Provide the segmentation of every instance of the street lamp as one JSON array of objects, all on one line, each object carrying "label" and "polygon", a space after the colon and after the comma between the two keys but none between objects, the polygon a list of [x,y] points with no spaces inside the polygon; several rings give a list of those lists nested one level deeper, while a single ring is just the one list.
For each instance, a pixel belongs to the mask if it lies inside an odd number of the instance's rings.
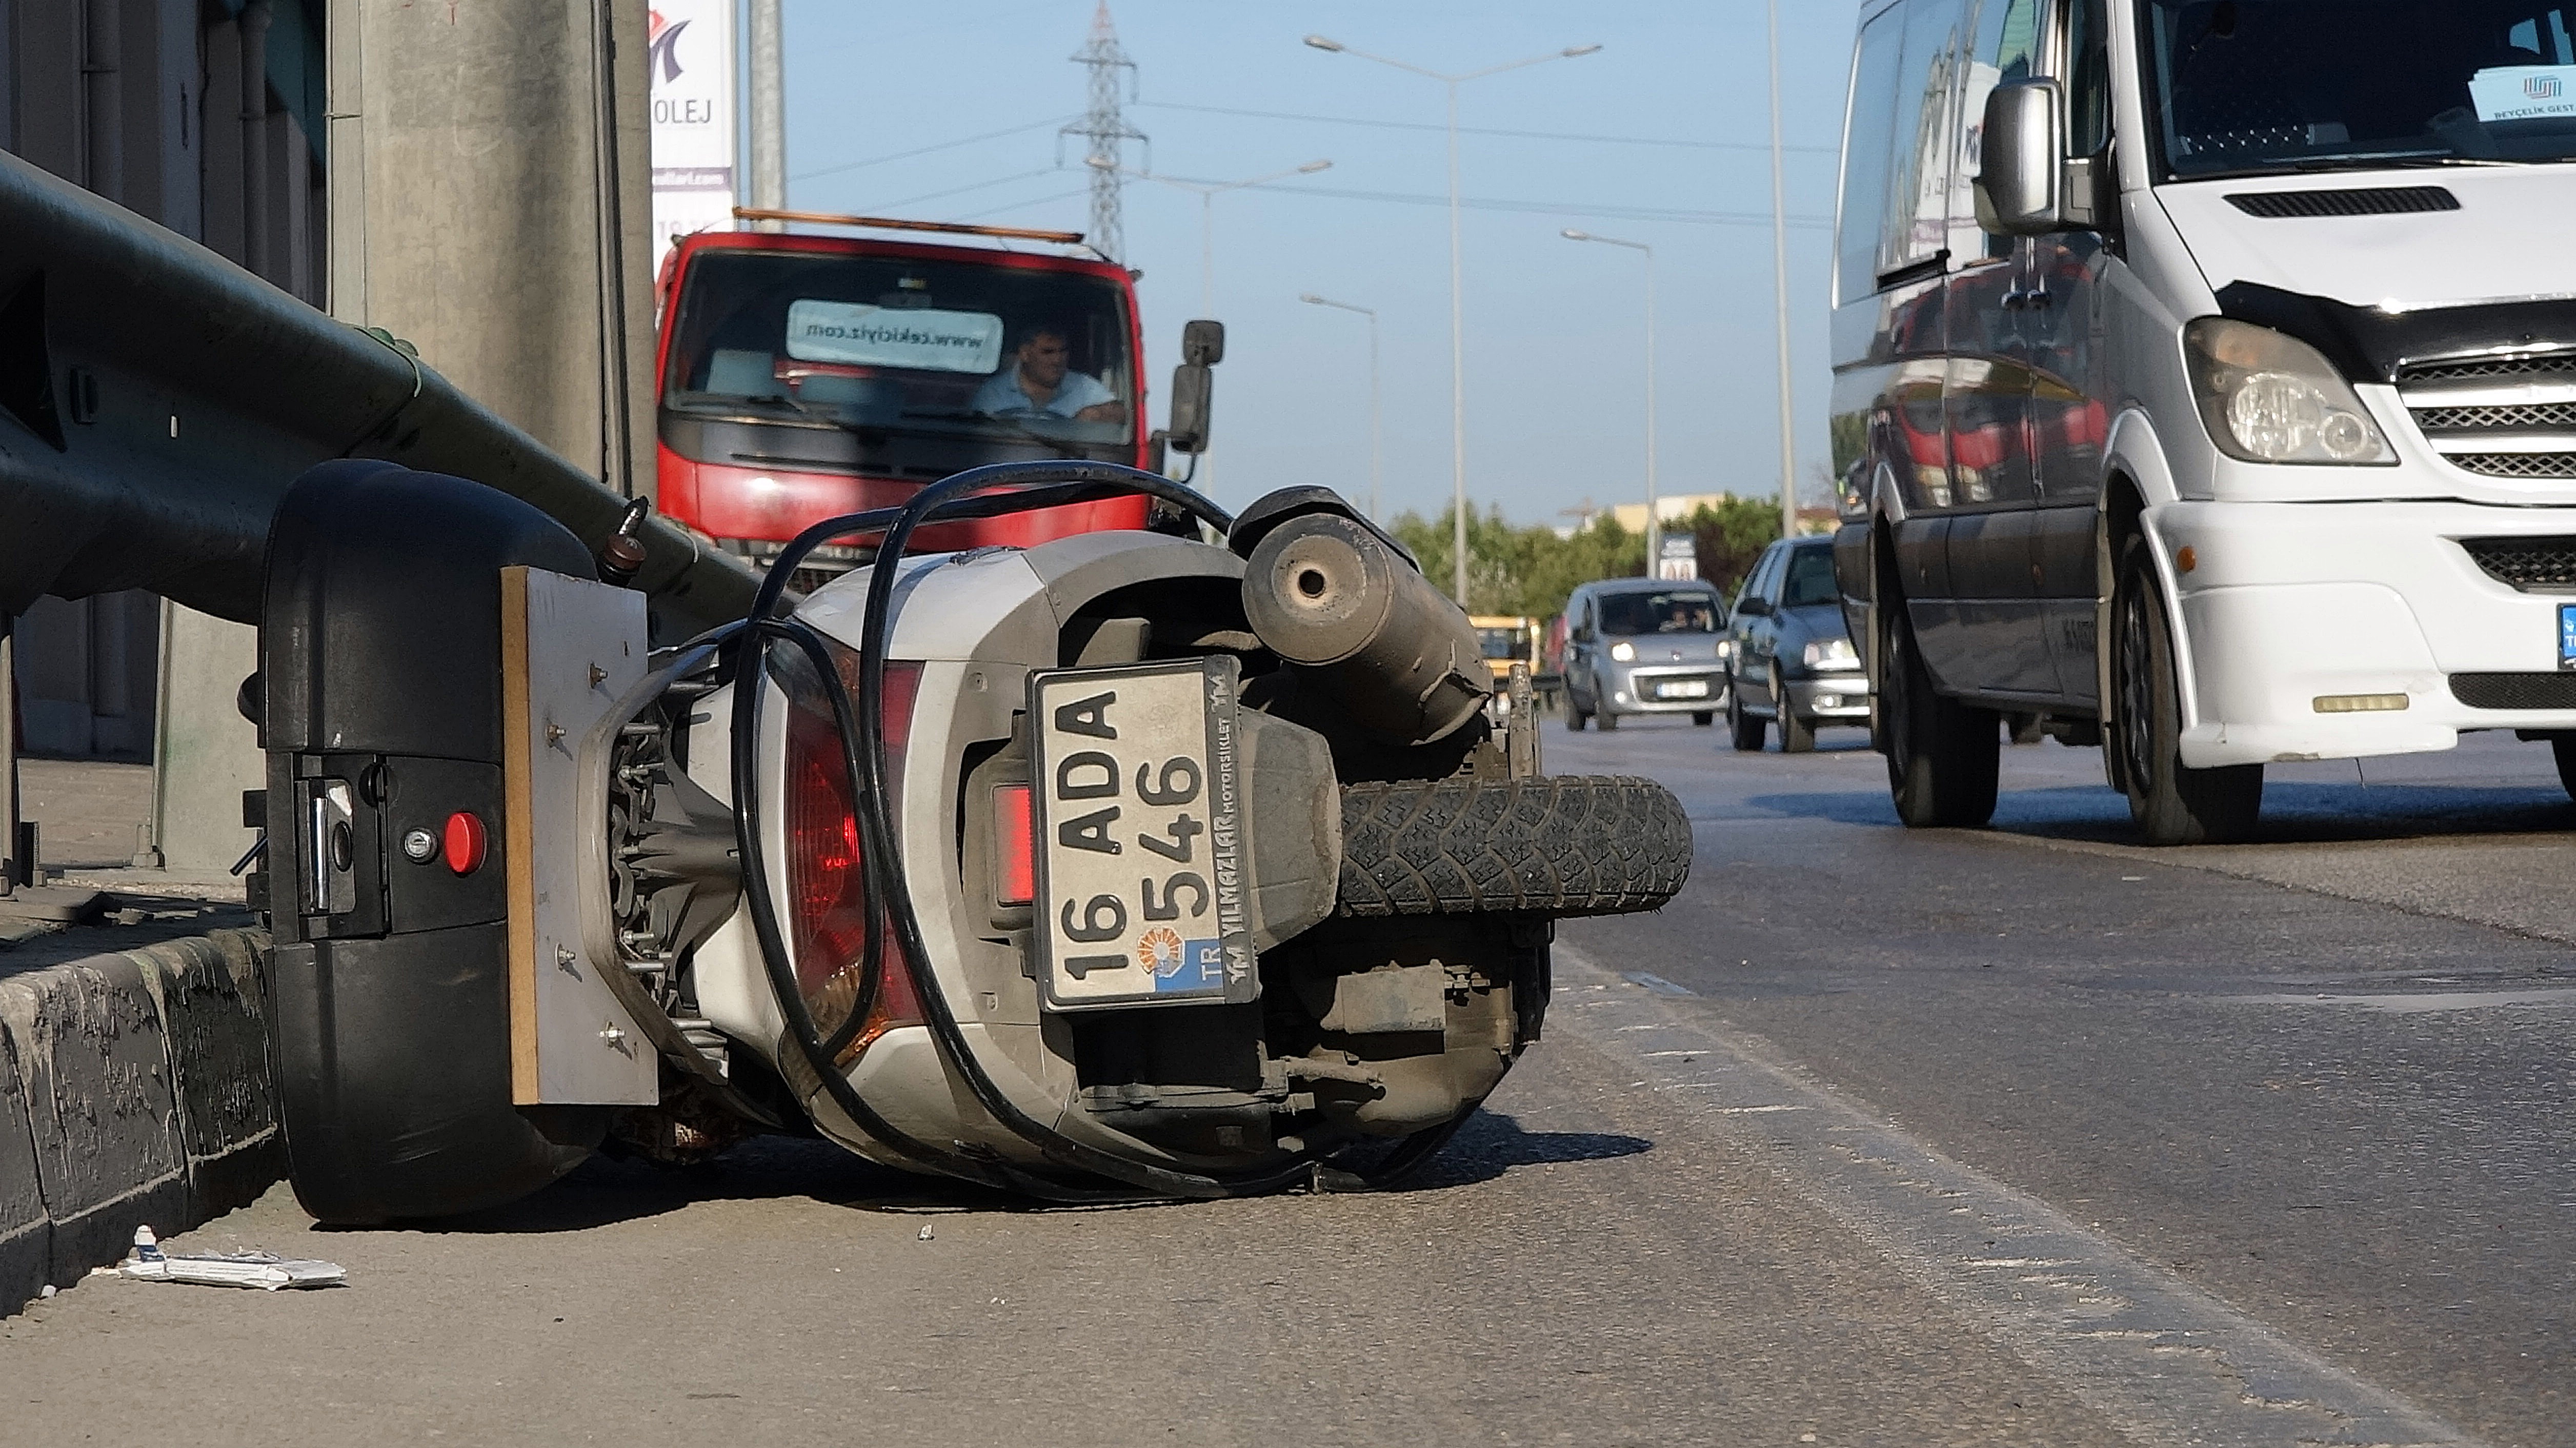
[{"label": "street lamp", "polygon": [[1368,319],[1370,351],[1370,395],[1371,483],[1369,499],[1369,516],[1373,522],[1381,520],[1380,497],[1382,478],[1382,444],[1378,314],[1375,309],[1332,300],[1312,293],[1300,295],[1301,302],[1363,315]]},{"label": "street lamp", "polygon": [[1768,0],[1768,48],[1771,168],[1775,254],[1775,321],[1777,352],[1783,538],[1797,535],[1793,405],[1783,175],[1778,0]]},{"label": "street lamp", "polygon": [[1569,227],[1560,234],[1571,241],[1601,243],[1638,251],[1645,256],[1645,407],[1646,449],[1645,468],[1647,577],[1661,577],[1661,531],[1658,498],[1658,446],[1656,412],[1655,281],[1654,248],[1649,244],[1594,234]]},{"label": "street lamp", "polygon": [[[1201,201],[1202,258],[1202,292],[1200,316],[1213,318],[1213,239],[1212,206],[1214,197],[1225,192],[1252,187],[1298,175],[1312,174],[1331,168],[1330,159],[1318,159],[1299,166],[1238,181],[1215,183],[1191,181],[1121,166],[1103,157],[1090,157],[1085,162],[1091,167],[1159,183],[1196,194]],[[1211,449],[1203,447],[1192,470],[1192,481],[1202,492],[1213,488]]]},{"label": "street lamp", "polygon": [[1303,44],[1322,51],[1347,54],[1439,81],[1446,88],[1450,242],[1453,409],[1453,509],[1454,597],[1461,607],[1466,606],[1468,587],[1465,438],[1462,256],[1459,163],[1458,86],[1464,82],[1560,58],[1578,57],[1600,51],[1600,44],[1579,45],[1466,73],[1448,74],[1360,50],[1320,35],[1307,35]]}]

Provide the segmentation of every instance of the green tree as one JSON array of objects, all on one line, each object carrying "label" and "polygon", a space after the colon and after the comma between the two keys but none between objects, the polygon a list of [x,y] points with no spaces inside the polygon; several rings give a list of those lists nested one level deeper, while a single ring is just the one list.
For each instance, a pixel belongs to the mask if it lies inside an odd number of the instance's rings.
[{"label": "green tree", "polygon": [[1717,507],[1701,506],[1688,521],[1700,576],[1730,595],[1739,587],[1764,548],[1779,537],[1780,517],[1776,501],[1769,499],[1727,497]]},{"label": "green tree", "polygon": [[[1548,617],[1562,611],[1566,597],[1579,584],[1600,578],[1644,574],[1644,540],[1605,515],[1567,539],[1544,526],[1514,528],[1496,507],[1468,514],[1469,612],[1479,614]],[[1426,575],[1445,593],[1453,580],[1453,511],[1445,511],[1434,520],[1409,511],[1395,518],[1387,530],[1415,554]]]}]

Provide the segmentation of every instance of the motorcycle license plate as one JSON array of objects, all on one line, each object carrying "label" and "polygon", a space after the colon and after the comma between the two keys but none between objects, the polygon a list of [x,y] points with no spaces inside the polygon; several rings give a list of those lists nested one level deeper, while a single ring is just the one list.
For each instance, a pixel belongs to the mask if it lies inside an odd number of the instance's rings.
[{"label": "motorcycle license plate", "polygon": [[1035,673],[1030,680],[1037,904],[1033,935],[1047,1006],[1054,1011],[1257,1000],[1259,988],[1247,912],[1235,659],[1218,655],[1201,660]]}]

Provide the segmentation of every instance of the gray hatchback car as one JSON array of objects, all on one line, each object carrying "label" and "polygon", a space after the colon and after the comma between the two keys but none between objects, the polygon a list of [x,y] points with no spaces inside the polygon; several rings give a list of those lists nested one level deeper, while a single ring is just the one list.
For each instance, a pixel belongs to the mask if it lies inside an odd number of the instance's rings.
[{"label": "gray hatchback car", "polygon": [[1732,674],[1728,713],[1732,742],[1737,750],[1762,750],[1767,727],[1776,725],[1784,753],[1812,749],[1816,727],[1828,724],[1868,725],[1871,698],[1869,681],[1846,630],[1834,573],[1831,537],[1801,538],[1773,543],[1755,564],[1736,600],[1729,635]]},{"label": "gray hatchback car", "polygon": [[1718,648],[1728,614],[1716,589],[1704,582],[1624,578],[1579,585],[1569,597],[1566,612],[1567,638],[1564,668],[1568,728],[1578,731],[1596,718],[1602,730],[1613,730],[1623,716],[1688,713],[1697,725],[1710,725],[1725,699],[1725,679]]}]

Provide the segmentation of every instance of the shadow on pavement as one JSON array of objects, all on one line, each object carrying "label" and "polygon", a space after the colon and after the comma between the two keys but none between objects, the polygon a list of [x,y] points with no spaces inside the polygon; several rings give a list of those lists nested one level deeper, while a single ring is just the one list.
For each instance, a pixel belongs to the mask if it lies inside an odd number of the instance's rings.
[{"label": "shadow on pavement", "polygon": [[[2558,789],[2520,786],[2350,785],[2286,781],[2266,783],[2262,817],[2250,844],[2338,843],[2470,835],[2556,834],[2576,829],[2576,806]],[[2136,843],[2126,800],[2103,785],[2007,789],[2000,798],[1992,827],[1999,831],[2051,838],[2122,844]],[[1894,827],[1898,822],[1885,790],[1760,794],[1745,803],[1786,817],[1822,819],[1838,823]]]},{"label": "shadow on pavement", "polygon": [[[674,1168],[632,1159],[594,1158],[554,1185],[516,1203],[450,1218],[372,1228],[341,1229],[483,1234],[574,1232],[662,1215],[698,1202],[802,1198],[864,1212],[923,1216],[959,1213],[1145,1209],[1188,1205],[1164,1199],[1109,1201],[1089,1206],[1037,1202],[964,1183],[906,1173],[871,1164],[828,1142],[802,1138],[756,1137],[704,1164]],[[1512,1167],[1607,1160],[1651,1150],[1653,1142],[1633,1136],[1576,1132],[1525,1132],[1510,1115],[1480,1110],[1432,1161],[1392,1191],[1436,1190],[1494,1180]]]},{"label": "shadow on pavement", "polygon": [[1653,1141],[1629,1135],[1585,1132],[1527,1132],[1510,1114],[1480,1109],[1442,1150],[1418,1171],[1392,1189],[1399,1192],[1446,1189],[1493,1180],[1513,1167],[1600,1161],[1636,1155],[1653,1149]]}]

